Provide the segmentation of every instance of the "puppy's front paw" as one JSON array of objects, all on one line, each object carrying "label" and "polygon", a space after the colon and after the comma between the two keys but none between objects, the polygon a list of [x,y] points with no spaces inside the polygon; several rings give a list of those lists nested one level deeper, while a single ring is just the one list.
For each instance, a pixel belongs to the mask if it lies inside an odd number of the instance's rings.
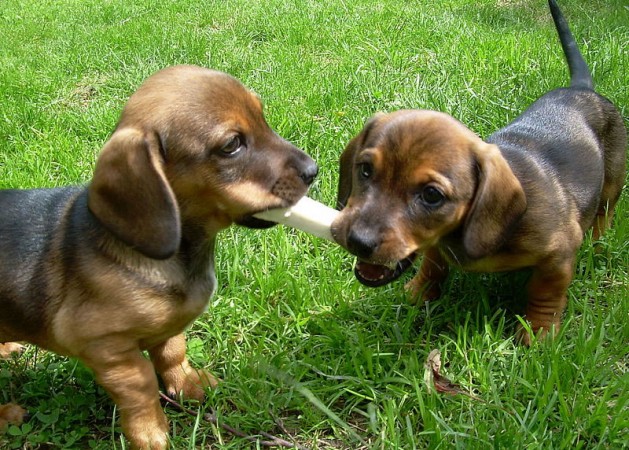
[{"label": "puppy's front paw", "polygon": [[206,370],[197,370],[191,366],[186,356],[186,349],[185,338],[183,334],[174,336],[155,347],[149,350],[150,355],[156,371],[160,376],[164,384],[167,394],[172,398],[177,398],[181,396],[187,399],[202,401],[205,395],[205,389],[209,387],[215,387],[218,383],[218,379]]},{"label": "puppy's front paw", "polygon": [[177,366],[161,374],[168,395],[174,398],[181,396],[186,399],[191,399],[201,401],[204,399],[206,389],[216,387],[220,381],[208,371],[201,369],[196,369],[187,364]]},{"label": "puppy's front paw", "polygon": [[521,324],[518,324],[515,334],[515,342],[524,346],[529,347],[532,341],[532,332]]},{"label": "puppy's front paw", "polygon": [[425,251],[422,263],[418,272],[413,279],[408,282],[405,286],[406,291],[411,295],[413,304],[437,299],[441,297],[442,293],[442,284],[449,272],[449,268],[438,249],[431,247]]},{"label": "puppy's front paw", "polygon": [[125,434],[131,445],[131,448],[135,450],[166,450],[168,447],[168,421],[163,413],[160,409],[156,414],[132,415],[126,418],[123,415],[123,427]]},{"label": "puppy's front paw", "polygon": [[417,275],[407,283],[404,287],[410,296],[410,302],[414,305],[418,305],[424,302],[438,299],[442,293],[441,287],[439,282],[433,281]]},{"label": "puppy's front paw", "polygon": [[543,341],[549,338],[553,338],[557,335],[560,325],[558,322],[546,327],[536,326],[526,327],[520,323],[516,328],[515,339],[517,343],[525,346],[530,347],[533,341]]}]

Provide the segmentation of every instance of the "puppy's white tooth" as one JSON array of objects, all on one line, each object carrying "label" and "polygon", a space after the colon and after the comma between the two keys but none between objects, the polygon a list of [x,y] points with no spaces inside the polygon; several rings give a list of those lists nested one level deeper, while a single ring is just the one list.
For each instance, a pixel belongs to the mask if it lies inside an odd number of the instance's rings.
[{"label": "puppy's white tooth", "polygon": [[340,212],[323,204],[311,199],[307,197],[302,197],[295,205],[289,208],[281,208],[269,210],[255,214],[254,217],[265,220],[275,222],[293,227],[327,240],[335,242],[331,234],[330,228],[334,220]]}]

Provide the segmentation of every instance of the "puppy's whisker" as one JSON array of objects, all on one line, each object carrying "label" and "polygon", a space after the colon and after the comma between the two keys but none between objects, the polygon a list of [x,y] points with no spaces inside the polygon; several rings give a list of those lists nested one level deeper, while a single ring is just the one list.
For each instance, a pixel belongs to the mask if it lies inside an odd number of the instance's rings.
[{"label": "puppy's whisker", "polygon": [[454,250],[449,246],[446,245],[445,248],[448,252],[452,259],[457,265],[461,265],[461,261],[460,261],[458,256]]}]

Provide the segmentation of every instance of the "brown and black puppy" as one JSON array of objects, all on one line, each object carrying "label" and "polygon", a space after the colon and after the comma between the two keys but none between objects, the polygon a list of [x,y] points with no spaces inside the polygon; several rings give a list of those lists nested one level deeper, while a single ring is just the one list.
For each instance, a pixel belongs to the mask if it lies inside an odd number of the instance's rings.
[{"label": "brown and black puppy", "polygon": [[[186,358],[183,330],[205,310],[215,286],[213,245],[218,232],[234,222],[258,228],[272,224],[251,218],[252,214],[271,208],[291,206],[306,193],[318,170],[312,159],[276,134],[266,123],[259,99],[234,78],[223,73],[192,66],[176,66],[154,74],[130,98],[113,133],[98,158],[91,183],[86,187],[0,191],[0,342],[27,341],[60,354],[77,357],[90,368],[120,409],[123,430],[133,448],[165,449],[168,443],[167,420],[159,404],[157,371],[169,393],[195,399],[203,398],[205,387],[216,385],[216,379],[206,371],[193,369]],[[141,351],[148,350],[150,361]]]},{"label": "brown and black puppy", "polygon": [[[610,222],[625,179],[627,135],[621,115],[608,100],[594,92],[590,73],[556,4],[551,0],[550,6],[571,73],[571,87],[553,90],[539,99],[511,124],[495,133],[485,142],[462,124],[446,114],[430,111],[407,110],[374,117],[348,145],[341,158],[338,203],[343,210],[332,226],[332,234],[338,242],[359,258],[355,271],[357,278],[368,286],[381,286],[397,278],[419,252],[425,254],[419,273],[406,285],[413,295],[428,299],[441,295],[439,284],[447,274],[449,264],[471,271],[502,271],[530,267],[533,271],[528,287],[527,319],[535,332],[557,331],[566,302],[566,291],[572,279],[576,255],[586,230],[593,226],[593,236],[596,240]],[[524,334],[524,343],[530,343],[530,336]]]}]

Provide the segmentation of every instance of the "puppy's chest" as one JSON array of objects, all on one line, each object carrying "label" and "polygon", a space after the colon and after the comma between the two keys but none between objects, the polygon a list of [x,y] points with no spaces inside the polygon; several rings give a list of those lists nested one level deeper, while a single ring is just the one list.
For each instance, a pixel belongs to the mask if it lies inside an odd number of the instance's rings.
[{"label": "puppy's chest", "polygon": [[192,279],[188,279],[184,285],[173,286],[171,291],[173,294],[173,303],[175,308],[174,315],[178,315],[189,322],[192,321],[206,310],[210,299],[215,290],[216,284],[216,279],[213,270],[202,278]]},{"label": "puppy's chest", "polygon": [[164,332],[169,334],[173,331],[180,331],[192,322],[205,311],[216,286],[213,256],[211,252],[193,260],[185,255],[178,255],[168,260],[161,261],[144,259],[136,265],[133,260],[127,260],[127,275],[122,283],[127,288],[120,292],[116,292],[115,296],[125,298],[133,304],[132,309],[140,313],[141,318],[137,324],[140,328],[150,325],[151,333],[158,335]]},{"label": "puppy's chest", "polygon": [[216,287],[213,258],[209,255],[207,259],[201,266],[191,267],[178,261],[174,261],[160,270],[149,275],[147,274],[156,296],[162,296],[170,302],[171,312],[171,317],[180,317],[184,320],[192,321],[199,315],[204,312]]}]

